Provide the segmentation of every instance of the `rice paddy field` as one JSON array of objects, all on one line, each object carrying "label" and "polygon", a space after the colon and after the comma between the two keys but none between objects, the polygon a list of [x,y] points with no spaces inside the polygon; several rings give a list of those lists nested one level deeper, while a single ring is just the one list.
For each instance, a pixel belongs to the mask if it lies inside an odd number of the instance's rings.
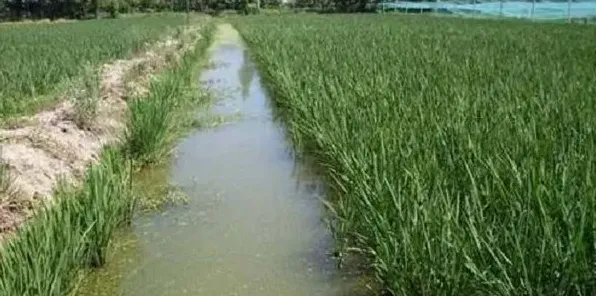
[{"label": "rice paddy field", "polygon": [[70,80],[83,73],[84,66],[95,67],[100,63],[111,59],[122,58],[138,50],[149,42],[155,41],[170,28],[184,24],[185,18],[179,14],[158,14],[107,20],[94,20],[82,22],[11,25],[0,26],[0,93],[0,118],[34,112],[44,105],[54,101],[53,92]]},{"label": "rice paddy field", "polygon": [[336,215],[334,227],[341,249],[364,251],[379,279],[394,295],[591,295],[595,292],[596,236],[596,26],[441,18],[418,16],[342,15],[325,16],[304,15],[298,16],[236,18],[232,20],[243,36],[266,79],[278,110],[300,152],[317,161],[331,188],[330,210]]},{"label": "rice paddy field", "polygon": [[[11,183],[16,180],[6,168],[15,163],[0,159],[0,194],[3,216],[8,208],[24,207],[32,214],[15,229],[2,229],[0,236],[0,295],[62,296],[75,294],[82,278],[88,273],[105,265],[113,242],[113,235],[117,230],[131,225],[133,217],[145,194],[133,188],[133,172],[167,157],[167,145],[172,145],[174,135],[181,135],[183,129],[192,124],[191,110],[209,99],[198,91],[195,78],[211,40],[212,22],[201,16],[193,19],[189,26],[171,33],[176,40],[163,48],[152,48],[151,54],[137,56],[138,63],[109,78],[123,81],[130,72],[147,77],[147,93],[129,97],[124,94],[100,97],[110,104],[119,104],[119,100],[128,100],[130,104],[122,107],[130,117],[121,121],[126,127],[121,141],[104,147],[97,161],[88,160],[78,182],[73,178],[57,178],[51,197],[34,204]],[[184,24],[184,15],[178,14],[48,25],[19,25],[10,30],[0,26],[0,42],[7,39],[11,44],[0,43],[0,50],[8,49],[7,54],[14,57],[13,63],[35,67],[13,74],[0,67],[1,75],[15,75],[2,81],[2,96],[11,92],[23,95],[20,102],[6,96],[1,97],[0,116],[13,115],[39,107],[40,102],[34,93],[24,94],[15,85],[21,75],[31,75],[39,85],[49,84],[52,77],[43,77],[44,69],[54,69],[60,84],[76,72],[70,66],[80,71],[86,63],[92,64],[132,53],[149,41],[157,39],[171,27]],[[68,112],[77,113],[76,107],[46,111],[68,113],[52,118],[52,125],[61,125],[65,131],[47,142],[38,141],[33,152],[26,156],[32,168],[44,166],[37,156],[46,154],[48,143],[67,135],[65,126],[71,130],[88,132],[100,143],[107,138],[103,131],[95,133],[97,122],[115,120],[100,110],[106,106],[98,104],[99,91],[93,94],[86,93],[94,103],[88,104],[94,112],[86,126],[64,125],[69,120]],[[136,67],[151,67],[160,53],[168,64],[140,74]],[[74,157],[70,159],[62,155],[51,155],[61,167],[67,161],[82,161]],[[19,68],[3,55],[0,61],[15,71]],[[0,144],[0,151],[10,141],[21,140],[9,135]],[[91,149],[70,144],[59,148],[80,150]],[[35,122],[19,129],[43,127],[41,123]],[[22,47],[16,32],[24,33],[23,42],[29,44]],[[45,90],[50,93],[56,89],[48,86]],[[33,49],[38,40],[41,49]],[[24,108],[9,109],[10,105]],[[117,108],[108,111],[120,112]],[[83,136],[76,140],[85,141]]]}]

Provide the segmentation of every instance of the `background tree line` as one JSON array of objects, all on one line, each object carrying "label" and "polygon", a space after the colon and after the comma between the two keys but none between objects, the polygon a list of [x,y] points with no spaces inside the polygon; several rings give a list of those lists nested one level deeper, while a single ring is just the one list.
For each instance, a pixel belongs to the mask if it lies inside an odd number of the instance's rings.
[{"label": "background tree line", "polygon": [[[145,12],[173,10],[173,11],[186,10],[187,0],[0,0],[0,19],[9,20],[32,19],[51,19],[66,18],[77,19],[96,18],[105,13],[114,16],[118,13]],[[201,0],[188,0],[193,10],[200,9]]]},{"label": "background tree line", "polygon": [[253,7],[258,4],[258,8],[278,8],[282,6],[292,9],[303,9],[315,11],[338,12],[347,12],[366,11],[374,3],[379,0],[249,0],[0,0],[0,20],[43,19],[55,19],[62,18],[77,19],[96,18],[103,14],[115,16],[119,13],[165,11],[184,11],[188,8],[193,11],[199,11],[206,12],[211,11],[234,10],[246,12],[248,7]]},{"label": "background tree line", "polygon": [[[374,10],[377,3],[384,2],[391,2],[396,0],[326,0],[294,0],[294,2],[290,2],[289,5],[295,8],[300,8],[322,12],[370,12]],[[409,0],[412,1],[420,1],[418,0]]]}]

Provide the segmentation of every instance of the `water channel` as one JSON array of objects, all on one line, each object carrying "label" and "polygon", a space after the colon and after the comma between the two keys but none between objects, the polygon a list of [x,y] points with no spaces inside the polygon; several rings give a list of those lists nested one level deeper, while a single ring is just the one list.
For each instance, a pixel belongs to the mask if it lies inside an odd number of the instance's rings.
[{"label": "water channel", "polygon": [[91,274],[83,283],[78,295],[94,296],[105,295],[148,296],[209,295],[308,296],[312,295],[355,296],[369,294],[358,274],[337,269],[337,262],[332,258],[333,240],[323,219],[325,212],[321,202],[324,187],[306,166],[295,161],[281,124],[273,119],[269,99],[258,74],[238,33],[229,24],[219,25],[209,56],[214,66],[201,72],[201,80],[223,96],[209,112],[219,115],[240,114],[235,120],[215,127],[196,131],[179,143],[175,157],[164,173],[169,182],[180,188],[188,198],[188,202],[161,212],[140,215],[134,220],[132,229],[118,235],[116,251],[106,267]]}]

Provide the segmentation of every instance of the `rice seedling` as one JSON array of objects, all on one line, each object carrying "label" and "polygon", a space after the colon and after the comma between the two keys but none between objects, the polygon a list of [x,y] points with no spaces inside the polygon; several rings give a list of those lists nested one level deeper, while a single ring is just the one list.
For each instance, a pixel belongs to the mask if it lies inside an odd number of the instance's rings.
[{"label": "rice seedling", "polygon": [[130,173],[122,156],[117,149],[106,149],[99,165],[88,169],[86,181],[80,190],[64,185],[58,187],[55,196],[55,204],[43,206],[36,214],[36,218],[18,230],[15,237],[3,245],[0,261],[0,295],[50,295],[63,296],[69,293],[80,269],[90,266],[100,266],[105,261],[105,251],[115,227],[129,220],[135,200],[130,193],[129,177]]},{"label": "rice seedling", "polygon": [[83,229],[88,229],[86,236],[86,248],[88,254],[91,267],[101,267],[105,262],[107,248],[114,232],[116,227],[131,219],[134,202],[130,192],[129,171],[123,158],[115,149],[108,149],[104,152],[103,161],[97,166],[93,166],[88,170],[83,190],[79,192],[80,196],[76,197],[80,203],[83,210],[84,215],[81,216]]},{"label": "rice seedling", "polygon": [[44,105],[51,103],[56,99],[54,93],[70,80],[84,73],[84,64],[95,66],[104,61],[123,57],[141,49],[145,44],[155,40],[170,27],[176,27],[184,24],[184,17],[179,14],[164,14],[160,15],[106,20],[93,20],[82,22],[50,24],[30,26],[0,26],[0,97],[0,118],[34,112]]},{"label": "rice seedling", "polygon": [[184,113],[194,110],[193,106],[202,101],[205,96],[201,94],[195,86],[195,75],[197,68],[198,57],[203,53],[210,42],[213,28],[208,26],[203,31],[203,38],[195,45],[194,50],[185,54],[178,64],[152,82],[148,96],[136,99],[130,103],[130,115],[124,141],[127,154],[141,166],[158,163],[169,154],[172,142],[181,133],[181,127],[192,120]]},{"label": "rice seedling", "polygon": [[596,289],[595,275],[596,177],[596,74],[594,66],[596,59],[596,28],[590,26],[444,18],[424,16],[307,16],[233,18],[264,74],[280,113],[298,150],[316,159],[332,189],[331,206],[337,217],[334,225],[340,239],[348,239],[345,246],[365,250],[379,279],[394,295],[592,295]]},{"label": "rice seedling", "polygon": [[141,163],[149,163],[161,159],[163,155],[167,154],[167,149],[166,145],[169,132],[169,126],[172,119],[169,102],[161,99],[155,99],[156,94],[152,93],[150,97],[146,98],[136,99],[130,104],[130,117],[127,131],[125,136],[126,148],[131,158],[138,160]]}]

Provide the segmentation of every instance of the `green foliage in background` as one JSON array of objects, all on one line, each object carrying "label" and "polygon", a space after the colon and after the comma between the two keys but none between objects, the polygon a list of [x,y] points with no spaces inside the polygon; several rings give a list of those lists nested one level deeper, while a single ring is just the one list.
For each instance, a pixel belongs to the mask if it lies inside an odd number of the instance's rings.
[{"label": "green foliage in background", "polygon": [[33,110],[41,104],[50,102],[55,98],[43,96],[49,94],[61,83],[82,73],[85,65],[98,66],[99,63],[112,59],[125,57],[160,37],[169,28],[184,24],[184,16],[180,14],[157,15],[109,20],[95,20],[82,22],[24,26],[26,25],[12,25],[0,26],[0,96],[0,118]]},{"label": "green foliage in background", "polygon": [[34,0],[0,0],[0,21],[6,20],[15,21],[26,19],[48,19],[52,20],[59,19],[87,19],[104,17],[108,16],[114,18],[119,13],[154,12],[175,11],[197,10],[200,10],[206,0],[71,0],[67,1],[61,0],[46,0],[42,1]]},{"label": "green foliage in background", "polygon": [[303,16],[238,18],[234,20],[263,71],[279,111],[300,151],[316,159],[333,190],[332,209],[337,215],[334,226],[341,246],[356,247],[368,254],[379,278],[395,295],[593,295],[596,289],[595,275],[596,253],[596,67],[596,27],[588,26],[424,17],[355,15],[321,16]]}]

